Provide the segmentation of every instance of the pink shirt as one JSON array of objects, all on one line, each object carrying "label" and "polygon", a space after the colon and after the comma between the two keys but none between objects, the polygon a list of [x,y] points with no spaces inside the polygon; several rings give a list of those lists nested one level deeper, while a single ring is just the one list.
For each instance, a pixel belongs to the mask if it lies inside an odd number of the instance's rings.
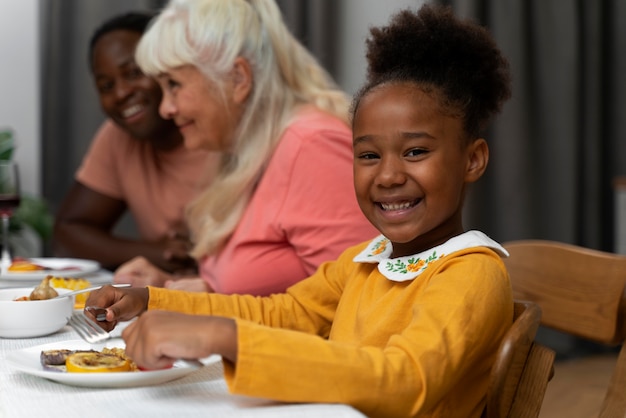
[{"label": "pink shirt", "polygon": [[208,168],[212,160],[217,161],[217,154],[212,154],[205,151],[189,151],[182,146],[170,152],[157,152],[146,142],[135,139],[108,120],[99,129],[83,161],[76,174],[76,180],[88,188],[112,198],[125,201],[136,223],[139,232],[142,238],[150,241],[162,239],[167,232],[184,224],[184,208],[197,191],[197,184],[207,182]]},{"label": "pink shirt", "polygon": [[299,115],[285,132],[238,226],[224,248],[217,254],[204,258],[200,264],[200,273],[215,292],[222,293],[244,293],[263,295],[284,291],[289,286],[311,275],[322,262],[336,259],[349,246],[372,238],[380,233],[366,219],[358,207],[354,191],[352,167],[353,163],[352,140],[350,129],[336,118],[316,110],[309,110]]}]

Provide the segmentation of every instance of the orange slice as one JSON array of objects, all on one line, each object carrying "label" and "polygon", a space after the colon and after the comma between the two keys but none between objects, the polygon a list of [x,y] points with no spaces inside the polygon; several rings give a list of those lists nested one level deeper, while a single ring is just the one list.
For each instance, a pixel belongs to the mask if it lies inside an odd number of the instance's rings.
[{"label": "orange slice", "polygon": [[44,268],[38,265],[31,263],[27,261],[15,261],[8,267],[8,271],[17,272],[39,271],[44,269]]},{"label": "orange slice", "polygon": [[129,361],[113,354],[106,354],[99,352],[78,352],[67,357],[66,362],[66,368],[68,372],[85,373],[127,372],[131,370],[131,365]]}]

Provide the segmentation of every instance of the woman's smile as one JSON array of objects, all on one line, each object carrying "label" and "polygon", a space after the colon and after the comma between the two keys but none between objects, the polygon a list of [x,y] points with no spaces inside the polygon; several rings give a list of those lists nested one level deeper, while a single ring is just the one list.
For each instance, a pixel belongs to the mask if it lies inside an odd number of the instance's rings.
[{"label": "woman's smile", "polygon": [[194,124],[190,121],[185,121],[187,122],[177,122],[176,124],[178,128],[181,133],[186,129],[191,127]]},{"label": "woman's smile", "polygon": [[159,75],[157,79],[163,91],[163,99],[160,106],[161,115],[165,118],[172,119],[185,139],[185,146],[189,149],[201,148],[213,151],[224,151],[229,147],[240,117],[240,112],[236,111],[237,107],[232,99],[222,97],[216,84],[205,77],[195,66],[185,65],[171,69],[166,73]]}]

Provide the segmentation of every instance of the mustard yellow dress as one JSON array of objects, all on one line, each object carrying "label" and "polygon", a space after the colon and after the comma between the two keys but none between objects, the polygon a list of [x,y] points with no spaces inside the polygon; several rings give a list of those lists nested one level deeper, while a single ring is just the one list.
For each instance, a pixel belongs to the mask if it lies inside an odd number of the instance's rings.
[{"label": "mustard yellow dress", "polygon": [[479,231],[468,231],[431,250],[412,256],[390,259],[391,245],[383,236],[346,250],[338,260],[323,264],[313,276],[287,289],[286,293],[265,297],[196,293],[150,288],[149,309],[162,309],[195,314],[209,314],[237,318],[238,358],[236,365],[225,361],[225,377],[232,393],[290,402],[348,403],[370,417],[479,417],[484,407],[489,372],[502,337],[513,321],[513,302],[509,278],[501,258],[507,251]]}]

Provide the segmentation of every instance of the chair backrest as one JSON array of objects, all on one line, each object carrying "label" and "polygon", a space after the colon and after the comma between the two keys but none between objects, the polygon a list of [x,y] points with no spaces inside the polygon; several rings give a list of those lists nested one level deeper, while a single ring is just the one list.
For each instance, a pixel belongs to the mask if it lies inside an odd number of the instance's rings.
[{"label": "chair backrest", "polygon": [[548,381],[551,377],[554,358],[553,351],[534,342],[535,335],[540,323],[541,311],[538,305],[532,302],[522,301],[515,301],[514,308],[514,322],[502,341],[491,372],[486,404],[483,414],[483,418],[504,418],[537,417],[543,400]]},{"label": "chair backrest", "polygon": [[541,323],[545,326],[589,340],[607,345],[622,344],[622,349],[599,416],[625,416],[626,410],[626,349],[623,343],[626,337],[626,256],[599,251],[573,245],[551,241],[537,240],[524,240],[505,243],[504,247],[509,251],[510,256],[504,260],[510,275],[515,298],[533,301],[539,305],[542,311]]}]

